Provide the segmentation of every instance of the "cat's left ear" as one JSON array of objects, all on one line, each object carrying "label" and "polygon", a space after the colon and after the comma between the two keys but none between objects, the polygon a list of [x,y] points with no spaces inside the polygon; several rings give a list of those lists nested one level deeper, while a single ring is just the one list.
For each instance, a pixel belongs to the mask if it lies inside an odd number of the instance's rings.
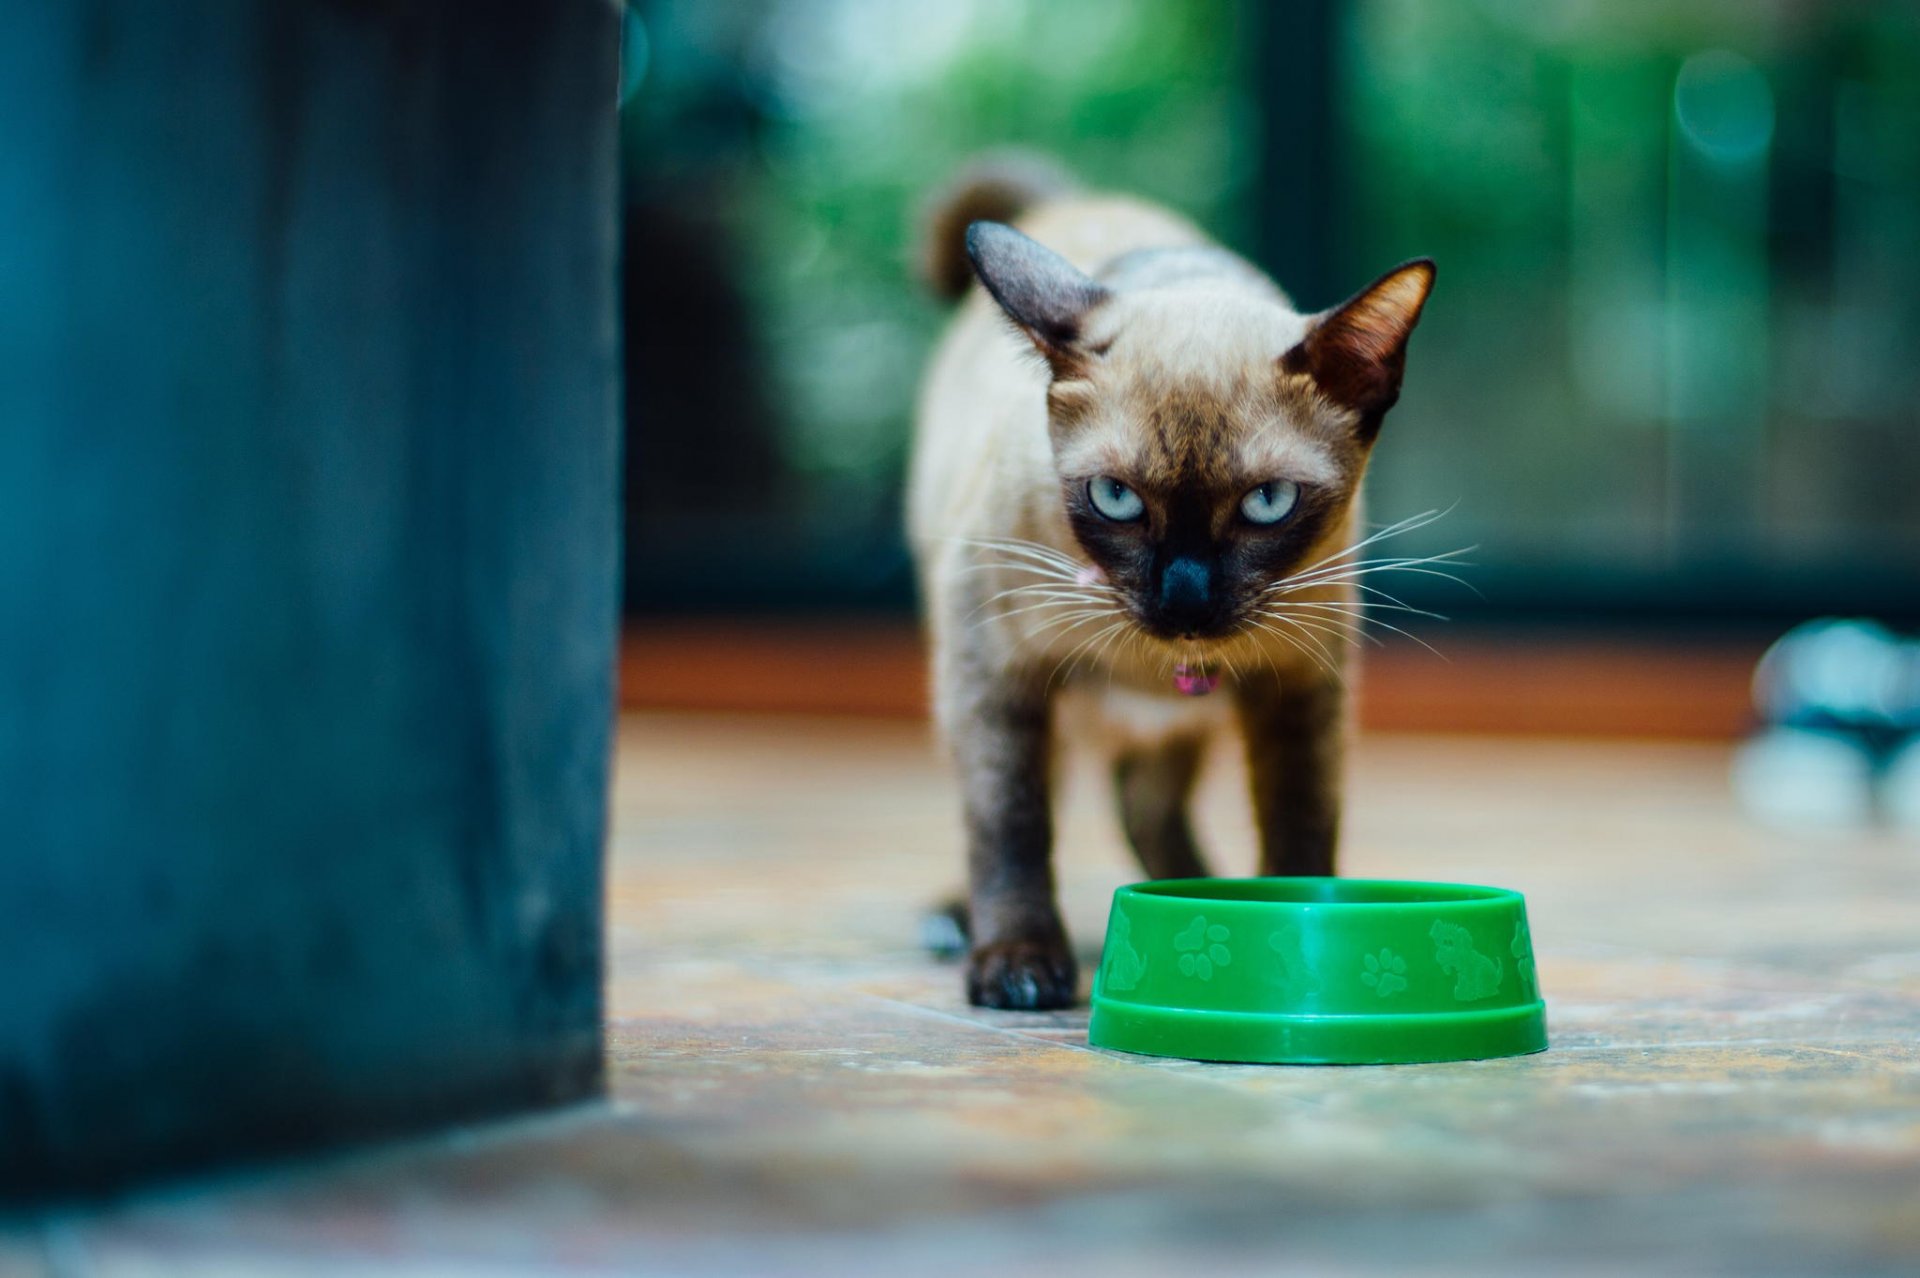
[{"label": "cat's left ear", "polygon": [[1092,354],[1081,345],[1085,317],[1112,294],[1065,259],[1007,224],[981,220],[968,226],[965,247],[981,282],[1005,314],[1028,337],[1052,368],[1056,378],[1067,379],[1081,374]]},{"label": "cat's left ear", "polygon": [[1393,269],[1351,299],[1316,318],[1305,338],[1281,358],[1282,369],[1290,373],[1307,373],[1330,400],[1359,414],[1362,437],[1372,439],[1385,413],[1398,400],[1404,367],[1406,344],[1435,281],[1435,265],[1430,259],[1416,259]]}]

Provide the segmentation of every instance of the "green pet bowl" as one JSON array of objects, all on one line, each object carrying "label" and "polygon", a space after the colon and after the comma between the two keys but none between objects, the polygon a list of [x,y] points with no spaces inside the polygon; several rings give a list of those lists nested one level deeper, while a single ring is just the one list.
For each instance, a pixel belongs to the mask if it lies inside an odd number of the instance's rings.
[{"label": "green pet bowl", "polygon": [[1509,890],[1456,884],[1327,878],[1199,879],[1154,881],[1121,888],[1115,893],[1104,950],[1094,985],[1089,1036],[1092,1045],[1135,1053],[1212,1061],[1311,1064],[1379,1064],[1481,1059],[1539,1052],[1547,1046],[1544,1005],[1538,989],[1523,897]]}]

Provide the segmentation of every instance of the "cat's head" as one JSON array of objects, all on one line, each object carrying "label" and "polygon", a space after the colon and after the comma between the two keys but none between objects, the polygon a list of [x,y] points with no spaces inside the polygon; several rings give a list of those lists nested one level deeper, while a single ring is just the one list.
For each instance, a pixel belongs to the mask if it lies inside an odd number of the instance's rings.
[{"label": "cat's head", "polygon": [[1008,318],[1032,343],[1051,371],[1048,405],[1053,454],[1068,520],[1081,546],[1147,635],[1182,644],[1228,638],[1253,624],[1268,589],[1329,553],[1329,540],[1341,532],[1383,417],[1399,396],[1406,344],[1434,280],[1433,263],[1421,259],[1396,268],[1342,305],[1317,315],[1297,315],[1277,291],[1225,254],[1214,254],[1232,267],[1189,275],[1172,270],[1148,287],[1107,286],[1021,233],[997,222],[971,226],[966,243],[980,279]]}]

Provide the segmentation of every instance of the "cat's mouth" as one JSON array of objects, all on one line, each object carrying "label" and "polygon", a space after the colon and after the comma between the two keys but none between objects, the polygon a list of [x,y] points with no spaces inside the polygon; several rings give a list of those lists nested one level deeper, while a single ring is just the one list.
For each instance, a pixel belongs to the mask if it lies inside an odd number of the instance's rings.
[{"label": "cat's mouth", "polygon": [[1214,691],[1220,682],[1219,670],[1209,663],[1194,661],[1182,661],[1176,664],[1173,674],[1174,687],[1181,694],[1187,696],[1204,696]]}]

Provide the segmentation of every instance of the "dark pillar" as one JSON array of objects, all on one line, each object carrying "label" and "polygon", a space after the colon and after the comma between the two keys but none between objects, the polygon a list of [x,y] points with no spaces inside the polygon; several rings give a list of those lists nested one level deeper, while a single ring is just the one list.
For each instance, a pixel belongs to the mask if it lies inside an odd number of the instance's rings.
[{"label": "dark pillar", "polygon": [[0,0],[0,682],[0,1186],[15,1195],[101,1187],[136,1175],[588,1095],[598,1086],[601,868],[617,579],[614,176],[617,10],[610,0],[60,0]]},{"label": "dark pillar", "polygon": [[1314,310],[1339,303],[1369,277],[1353,278],[1349,264],[1351,207],[1342,156],[1349,143],[1342,137],[1337,97],[1343,55],[1342,18],[1347,6],[1342,0],[1252,0],[1246,11],[1253,50],[1252,74],[1262,122],[1256,195],[1257,227],[1256,257],[1302,309]]}]

